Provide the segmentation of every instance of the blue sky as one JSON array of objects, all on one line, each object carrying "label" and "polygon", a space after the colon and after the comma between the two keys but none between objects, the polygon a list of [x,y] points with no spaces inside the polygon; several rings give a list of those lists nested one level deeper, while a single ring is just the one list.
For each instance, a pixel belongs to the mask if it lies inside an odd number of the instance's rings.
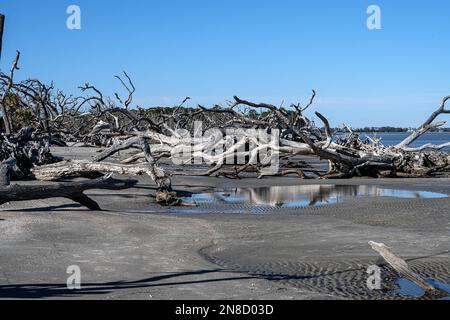
[{"label": "blue sky", "polygon": [[[125,69],[133,79],[137,88],[135,100],[140,106],[172,105],[191,95],[190,105],[222,103],[236,95],[249,99],[287,105],[308,99],[311,89],[316,89],[318,94],[317,102],[310,111],[319,110],[330,119],[333,127],[345,122],[351,126],[382,125],[416,126],[435,109],[443,96],[450,94],[450,20],[448,16],[450,5],[449,0],[419,1],[393,0],[300,1],[168,0],[164,1],[64,0],[0,0],[0,11],[7,16],[1,65],[2,70],[9,67],[16,49],[22,52],[20,77],[37,77],[46,81],[54,80],[57,86],[67,91],[77,93],[76,87],[88,81],[111,95],[120,88],[113,76]],[[366,9],[371,3],[381,7],[382,30],[369,30],[366,26]],[[82,30],[66,29],[66,8],[72,4],[81,6]]]}]

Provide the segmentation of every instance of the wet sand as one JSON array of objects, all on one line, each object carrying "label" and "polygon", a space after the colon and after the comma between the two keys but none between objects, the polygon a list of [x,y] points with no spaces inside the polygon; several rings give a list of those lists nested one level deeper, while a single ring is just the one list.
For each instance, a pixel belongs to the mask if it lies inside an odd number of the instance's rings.
[{"label": "wet sand", "polygon": [[[153,183],[147,177],[141,177],[137,188],[115,192],[94,190],[88,192],[106,211],[91,212],[68,200],[58,198],[38,201],[19,202],[0,206],[0,298],[157,299],[379,299],[394,298],[387,292],[392,288],[395,275],[383,269],[384,291],[368,291],[366,284],[368,266],[380,262],[378,256],[367,244],[369,240],[386,243],[398,255],[409,260],[413,269],[423,275],[446,283],[450,283],[450,198],[430,199],[358,198],[335,205],[276,210],[259,214],[222,214],[219,209],[210,214],[186,214],[183,208],[166,209],[152,204]],[[175,177],[173,183],[176,190],[187,192],[209,192],[219,188],[312,184],[376,185],[391,188],[437,192],[450,194],[450,179],[400,179],[302,180],[292,177],[232,180],[207,177]],[[68,290],[66,268],[77,264],[81,269],[81,290]],[[91,156],[96,150],[77,148],[76,156],[81,159]],[[57,149],[55,153],[68,156],[73,150]]]}]

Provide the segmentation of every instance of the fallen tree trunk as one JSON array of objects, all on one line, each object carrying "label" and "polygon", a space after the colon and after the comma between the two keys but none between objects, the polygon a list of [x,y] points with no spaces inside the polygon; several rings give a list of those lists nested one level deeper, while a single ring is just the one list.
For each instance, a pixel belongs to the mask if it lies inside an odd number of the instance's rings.
[{"label": "fallen tree trunk", "polygon": [[93,180],[74,182],[70,182],[47,185],[13,185],[0,187],[0,205],[10,202],[17,201],[44,199],[59,197],[67,198],[84,206],[92,210],[101,210],[101,207],[93,200],[84,194],[83,192],[90,189],[120,190],[133,187],[138,182],[135,180],[121,180],[113,179],[110,175],[105,177]]},{"label": "fallen tree trunk", "polygon": [[[138,165],[117,165],[101,163],[103,167],[102,171],[115,170],[120,169],[118,170],[126,171],[122,174],[140,174],[144,173],[150,176],[152,180],[156,183],[158,189],[156,193],[156,202],[163,205],[179,205],[182,203],[178,198],[176,193],[172,189],[170,176],[159,166],[157,164],[152,154],[152,151],[149,144],[150,137],[146,137],[141,132],[138,136],[130,138],[126,140],[117,142],[94,158],[95,162],[99,163],[107,158],[120,151],[132,148],[138,148],[142,150],[142,155],[146,160],[146,164]],[[159,136],[156,132],[155,136]]]},{"label": "fallen tree trunk", "polygon": [[150,176],[153,180],[153,174],[148,165],[144,164],[129,165],[101,162],[93,162],[85,160],[67,160],[53,164],[37,167],[32,170],[33,175],[37,180],[46,181],[55,181],[63,178],[86,177],[92,177],[93,175],[113,173],[123,175],[133,175],[138,176],[146,174]]},{"label": "fallen tree trunk", "polygon": [[172,192],[171,182],[162,169],[159,168],[155,163],[151,162],[151,158],[148,154],[148,162],[140,164],[128,165],[100,162],[93,162],[82,160],[70,160],[64,161],[54,164],[33,168],[33,173],[36,179],[43,181],[55,181],[63,178],[86,177],[91,177],[103,174],[111,173],[123,175],[135,175],[133,176],[148,175],[156,184],[158,189],[156,195],[156,201],[161,204],[168,205],[175,205],[179,204],[176,197],[176,193]]}]

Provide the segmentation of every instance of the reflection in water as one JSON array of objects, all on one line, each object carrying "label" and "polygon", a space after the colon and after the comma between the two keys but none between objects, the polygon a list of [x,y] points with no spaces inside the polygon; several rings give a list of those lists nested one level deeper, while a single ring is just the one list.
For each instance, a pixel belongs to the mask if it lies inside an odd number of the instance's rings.
[{"label": "reflection in water", "polygon": [[221,192],[198,194],[183,199],[184,201],[198,203],[211,203],[215,202],[247,204],[258,206],[289,207],[300,207],[339,203],[354,197],[385,197],[408,198],[442,198],[448,195],[423,191],[413,191],[394,189],[388,189],[376,186],[362,185],[298,185],[296,186],[277,186],[254,188],[238,188]]}]

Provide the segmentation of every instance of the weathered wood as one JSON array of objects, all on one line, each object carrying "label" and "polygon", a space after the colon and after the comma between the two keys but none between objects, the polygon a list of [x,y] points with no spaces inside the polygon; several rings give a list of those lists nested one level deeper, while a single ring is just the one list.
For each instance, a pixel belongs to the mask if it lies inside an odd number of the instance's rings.
[{"label": "weathered wood", "polygon": [[37,167],[32,171],[35,178],[42,181],[55,181],[63,178],[86,177],[92,177],[99,174],[112,173],[123,175],[147,175],[157,184],[157,191],[156,198],[158,203],[166,205],[178,205],[176,193],[172,191],[171,181],[168,175],[158,166],[152,160],[148,150],[144,147],[148,162],[134,165],[127,165],[112,163],[98,162],[94,162],[83,160],[68,160],[53,164]]},{"label": "weathered wood", "polygon": [[[11,124],[7,110],[5,104],[5,97],[10,88],[10,85],[9,85],[2,96],[0,102],[0,110],[2,114],[2,118],[5,128],[6,134],[11,134],[12,131]],[[5,20],[5,16],[2,14],[0,14],[0,62],[1,60],[2,52],[3,36]],[[14,71],[14,67],[17,63],[18,59],[16,57],[16,60],[13,65],[12,74]]]},{"label": "weathered wood", "polygon": [[147,174],[154,180],[154,174],[147,164],[127,165],[113,163],[99,162],[93,162],[85,160],[66,160],[53,164],[37,167],[32,170],[32,172],[35,178],[42,181],[55,181],[63,178],[86,177],[92,177],[93,174],[104,174],[111,173],[123,175],[130,175],[137,176]]},{"label": "weathered wood", "polygon": [[433,128],[437,128],[445,124],[447,122],[442,121],[435,123],[432,122],[440,115],[443,114],[449,114],[450,110],[445,108],[446,102],[450,100],[450,96],[445,96],[442,100],[440,105],[420,127],[415,130],[405,139],[395,146],[397,148],[405,148],[407,147],[418,138],[428,131]]},{"label": "weathered wood", "polygon": [[[176,164],[189,165],[199,159],[212,166],[199,175],[220,175],[228,164],[235,165],[233,174],[226,174],[238,178],[240,174],[251,171],[260,175],[297,174],[302,178],[310,177],[294,171],[283,171],[282,166],[268,173],[260,174],[271,164],[291,159],[298,155],[309,155],[329,161],[329,171],[324,174],[312,171],[316,178],[351,178],[355,176],[381,177],[412,176],[444,176],[450,173],[450,156],[436,150],[449,146],[449,142],[438,145],[426,144],[417,148],[409,148],[409,144],[422,134],[445,123],[443,122],[432,123],[438,115],[450,112],[445,106],[450,96],[444,98],[439,108],[426,120],[422,126],[396,147],[384,146],[379,139],[361,140],[358,134],[348,129],[350,134],[334,140],[332,128],[325,116],[316,111],[316,115],[324,125],[319,127],[303,113],[312,105],[316,94],[315,90],[307,106],[293,105],[289,109],[265,103],[256,103],[234,97],[234,103],[227,107],[217,105],[211,108],[186,108],[182,106],[189,98],[184,99],[180,105],[173,108],[131,108],[132,99],[135,89],[130,77],[125,72],[123,78],[116,77],[128,93],[127,98],[122,98],[117,94],[112,98],[104,96],[100,90],[88,83],[79,88],[85,93],[92,93],[82,97],[69,97],[54,89],[52,84],[46,85],[36,79],[13,82],[13,74],[17,66],[17,58],[9,75],[1,74],[0,83],[3,92],[12,91],[16,100],[10,114],[17,108],[32,113],[30,121],[41,137],[54,137],[59,140],[81,142],[107,148],[93,159],[96,163],[103,161],[121,150],[150,148],[149,153],[141,152],[121,161],[127,164],[146,158],[149,168],[147,173],[157,184],[161,191],[166,190],[171,174],[166,174],[162,167],[156,166],[160,159],[171,160]],[[258,130],[270,134],[276,133],[276,139],[261,141],[259,135],[248,133],[228,134],[245,130]],[[30,172],[18,156],[18,167],[25,167],[25,177]],[[25,156],[27,151],[19,146],[14,149]],[[189,153],[189,159],[180,157],[186,149]],[[270,150],[270,154],[262,155],[259,150]],[[9,154],[5,154],[0,160],[8,159]],[[202,124],[199,128],[195,125],[199,120]],[[220,134],[211,133],[210,129]],[[235,162],[229,162],[233,157]]]},{"label": "weathered wood", "polygon": [[142,149],[148,164],[150,170],[152,178],[158,186],[158,189],[156,193],[156,202],[163,205],[180,205],[181,203],[177,196],[176,192],[172,191],[171,181],[170,177],[166,174],[164,170],[157,166],[151,154],[151,151],[147,139],[142,139]]},{"label": "weathered wood", "polygon": [[3,36],[4,28],[5,16],[2,14],[0,14],[0,60],[1,62],[2,50]]},{"label": "weathered wood", "polygon": [[0,165],[0,187],[5,186],[9,186],[10,184],[10,168],[14,166],[16,164],[16,160],[13,158],[11,158],[7,160],[2,162]]},{"label": "weathered wood", "polygon": [[98,162],[102,161],[116,153],[123,150],[129,149],[133,147],[139,147],[141,144],[142,138],[140,137],[133,137],[123,141],[117,142],[115,143],[110,147],[106,149],[94,158],[94,161]]},{"label": "weathered wood", "polygon": [[35,130],[30,127],[23,128],[17,133],[13,135],[7,136],[0,135],[0,161],[4,161],[11,158],[15,159],[16,164],[11,172],[11,178],[24,178],[29,177],[31,170],[34,166],[47,164],[56,162],[59,158],[55,157],[51,154],[48,140],[37,137],[34,137]]},{"label": "weathered wood", "polygon": [[388,249],[389,248],[382,243],[380,243],[369,241],[369,245],[370,245],[372,249],[379,253],[384,260],[396,271],[402,276],[413,282],[419,286],[427,292],[434,293],[436,290],[436,288],[424,281],[418,274],[411,270],[406,262],[402,259],[398,257]]},{"label": "weathered wood", "polygon": [[0,166],[0,186],[8,186],[10,183],[10,179],[9,168],[10,167],[3,163],[1,163]]}]

